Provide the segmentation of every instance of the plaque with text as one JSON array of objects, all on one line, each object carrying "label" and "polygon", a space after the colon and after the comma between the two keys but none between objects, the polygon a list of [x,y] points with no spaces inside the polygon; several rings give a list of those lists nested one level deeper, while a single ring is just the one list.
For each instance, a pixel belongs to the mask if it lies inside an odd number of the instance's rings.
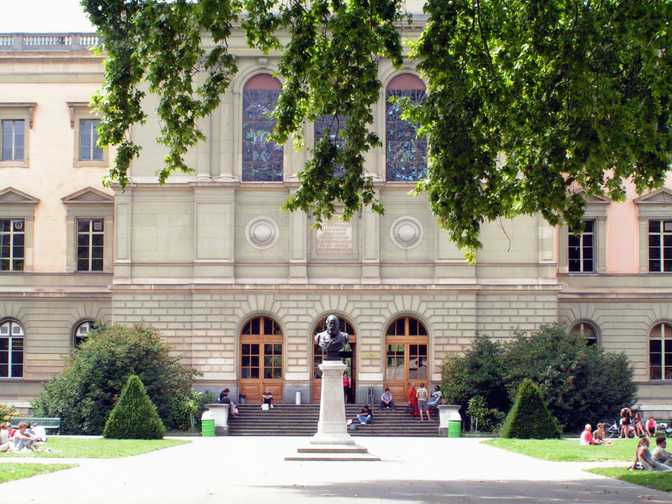
[{"label": "plaque with text", "polygon": [[316,230],[315,239],[315,254],[321,256],[335,257],[346,256],[351,256],[353,252],[353,238],[352,223],[335,218],[323,224],[321,229]]}]

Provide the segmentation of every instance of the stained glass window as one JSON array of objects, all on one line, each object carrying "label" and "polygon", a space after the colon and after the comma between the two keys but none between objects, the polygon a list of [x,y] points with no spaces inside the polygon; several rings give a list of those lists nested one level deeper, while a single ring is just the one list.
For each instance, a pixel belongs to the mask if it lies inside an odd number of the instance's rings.
[{"label": "stained glass window", "polygon": [[423,82],[415,76],[410,74],[403,74],[394,78],[389,84],[386,91],[386,172],[388,181],[417,181],[425,176],[427,164],[427,139],[417,137],[417,127],[410,122],[403,119],[401,105],[395,102],[394,98],[409,98],[411,102],[417,103],[423,100],[425,96],[425,87]]},{"label": "stained glass window", "polygon": [[273,142],[267,141],[275,125],[275,120],[269,115],[274,109],[280,92],[281,86],[278,80],[267,74],[260,74],[250,79],[245,86],[243,94],[243,138],[242,181],[265,181],[278,182],[283,180],[283,147]]}]

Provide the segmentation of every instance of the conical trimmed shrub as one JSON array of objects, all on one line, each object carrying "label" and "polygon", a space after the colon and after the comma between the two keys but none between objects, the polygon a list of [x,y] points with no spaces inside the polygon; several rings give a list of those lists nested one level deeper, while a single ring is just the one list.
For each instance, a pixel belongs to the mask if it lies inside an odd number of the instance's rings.
[{"label": "conical trimmed shrub", "polygon": [[158,414],[155,406],[147,394],[144,385],[138,376],[132,374],[128,378],[119,398],[107,419],[103,433],[104,438],[123,439],[161,439],[165,432],[165,428]]},{"label": "conical trimmed shrub", "polygon": [[525,379],[518,387],[514,403],[505,420],[500,433],[501,437],[506,438],[535,439],[560,438],[561,431],[558,421],[549,411],[538,386],[529,379]]}]

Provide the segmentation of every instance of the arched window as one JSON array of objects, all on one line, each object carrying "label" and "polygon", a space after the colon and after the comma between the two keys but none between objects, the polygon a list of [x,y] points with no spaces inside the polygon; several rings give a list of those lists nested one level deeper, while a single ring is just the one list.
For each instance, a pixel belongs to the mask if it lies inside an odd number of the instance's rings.
[{"label": "arched window", "polygon": [[19,322],[12,320],[5,320],[0,323],[0,378],[18,378],[23,377],[24,332],[23,328]]},{"label": "arched window", "polygon": [[386,90],[386,175],[388,181],[417,181],[425,176],[427,164],[427,139],[417,137],[417,126],[401,118],[402,112],[400,104],[395,102],[394,98],[406,98],[415,103],[422,101],[425,96],[425,85],[419,78],[411,74],[401,74],[390,81]]},{"label": "arched window", "polygon": [[280,82],[269,74],[260,74],[249,79],[244,88],[243,95],[243,136],[242,181],[270,181],[274,182],[283,180],[283,147],[273,142],[267,141],[275,125],[275,121],[269,114],[274,110],[281,88]]},{"label": "arched window", "polygon": [[412,317],[400,317],[392,322],[387,329],[385,341],[386,347],[385,386],[390,388],[393,395],[399,400],[406,395],[407,384],[411,383],[416,386],[422,383],[426,384],[429,378],[428,365],[428,333],[423,323]]},{"label": "arched window", "polygon": [[270,317],[260,316],[248,320],[243,326],[240,337],[240,377],[241,391],[248,401],[255,402],[260,401],[262,393],[267,390],[271,391],[278,402],[281,398],[282,392],[283,358],[283,336],[280,326]]},{"label": "arched window", "polygon": [[576,335],[583,337],[586,342],[587,346],[596,345],[598,342],[598,332],[596,328],[592,324],[585,322],[581,322],[574,325],[570,332],[571,334]]},{"label": "arched window", "polygon": [[650,380],[672,380],[672,326],[668,323],[659,323],[651,329],[649,344],[650,368]]},{"label": "arched window", "polygon": [[77,347],[87,339],[91,330],[95,329],[95,322],[91,320],[87,320],[89,321],[84,321],[77,325],[74,332],[74,346]]}]

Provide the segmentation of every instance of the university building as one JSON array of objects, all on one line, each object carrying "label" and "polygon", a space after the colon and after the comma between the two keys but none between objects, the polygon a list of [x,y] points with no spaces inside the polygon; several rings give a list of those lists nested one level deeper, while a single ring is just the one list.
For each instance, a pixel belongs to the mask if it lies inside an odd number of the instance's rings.
[{"label": "university building", "polygon": [[[348,361],[354,390],[352,401],[365,401],[388,385],[399,399],[409,383],[438,383],[444,358],[466,350],[478,334],[510,339],[515,329],[530,330],[557,320],[608,351],[625,352],[634,368],[641,406],[654,410],[672,398],[672,188],[637,196],[630,188],[626,202],[590,199],[581,235],[550,226],[538,215],[485,224],[476,263],[468,263],[430,213],[426,199],[408,194],[425,171],[427,146],[388,98],[401,95],[421,100],[425,87],[411,64],[396,70],[388,61],[380,64],[381,93],[372,126],[385,145],[368,155],[365,163],[386,210],[382,216],[365,209],[348,223],[335,219],[316,232],[307,214],[283,212],[279,207],[298,186],[297,176],[311,152],[265,142],[274,122],[265,115],[275,104],[282,83],[274,76],[279,60],[248,49],[240,33],[230,41],[240,69],[216,111],[200,125],[208,138],[186,155],[194,174],[173,176],[162,186],[156,176],[166,151],[157,142],[156,96],[145,98],[150,120],[129,132],[144,149],[132,166],[130,187],[107,189],[100,184],[115,152],[97,148],[96,118],[87,103],[103,81],[102,59],[88,51],[97,41],[93,34],[0,34],[0,401],[26,407],[47,380],[62,370],[73,350],[97,321],[155,325],[185,363],[201,371],[195,387],[217,391],[225,386],[255,402],[266,388],[282,401],[319,401],[319,355],[312,342],[328,314],[337,313],[351,338]],[[306,146],[334,127],[326,117],[304,127]],[[404,36],[417,36],[420,25],[405,27]]]}]

